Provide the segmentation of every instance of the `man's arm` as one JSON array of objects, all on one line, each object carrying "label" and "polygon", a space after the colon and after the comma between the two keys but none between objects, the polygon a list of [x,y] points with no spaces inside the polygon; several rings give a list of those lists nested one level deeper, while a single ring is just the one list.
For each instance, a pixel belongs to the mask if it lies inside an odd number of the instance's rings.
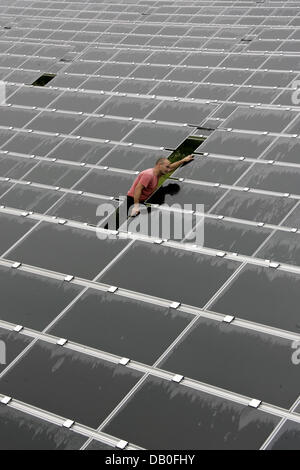
[{"label": "man's arm", "polygon": [[188,162],[194,159],[193,155],[190,155],[184,158],[179,161],[175,162],[171,164],[170,163],[170,167],[171,171],[175,170],[177,168],[181,165],[186,162]]},{"label": "man's arm", "polygon": [[142,183],[140,182],[139,182],[136,187],[134,193],[134,206],[131,211],[131,216],[133,216],[138,215],[138,214],[140,211],[139,206],[141,194],[144,187]]}]

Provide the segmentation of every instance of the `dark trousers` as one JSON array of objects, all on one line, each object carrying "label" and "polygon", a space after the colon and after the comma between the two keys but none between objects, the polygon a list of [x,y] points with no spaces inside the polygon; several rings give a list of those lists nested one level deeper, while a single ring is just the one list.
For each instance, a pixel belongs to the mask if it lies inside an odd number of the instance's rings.
[{"label": "dark trousers", "polygon": [[130,196],[127,195],[127,202],[126,200],[127,206],[127,215],[128,215],[130,207],[134,205],[134,198]]}]

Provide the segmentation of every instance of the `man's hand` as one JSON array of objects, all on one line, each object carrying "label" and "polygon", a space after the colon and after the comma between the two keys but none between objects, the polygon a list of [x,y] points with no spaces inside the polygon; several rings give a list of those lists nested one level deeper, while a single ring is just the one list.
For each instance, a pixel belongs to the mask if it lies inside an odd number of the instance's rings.
[{"label": "man's hand", "polygon": [[176,169],[184,163],[186,163],[194,159],[194,156],[192,155],[190,155],[184,158],[179,161],[175,162],[171,164],[170,165],[171,172],[172,171]]},{"label": "man's hand", "polygon": [[140,209],[139,204],[135,204],[131,211],[131,217],[135,217],[136,216],[140,213]]},{"label": "man's hand", "polygon": [[194,159],[194,156],[193,155],[189,155],[187,156],[180,161],[183,163],[185,163],[190,161]]}]

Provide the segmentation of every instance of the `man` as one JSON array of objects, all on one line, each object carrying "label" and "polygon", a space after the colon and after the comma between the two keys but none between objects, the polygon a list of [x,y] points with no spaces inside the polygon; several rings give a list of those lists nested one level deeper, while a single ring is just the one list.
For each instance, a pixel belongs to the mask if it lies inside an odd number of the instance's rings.
[{"label": "man", "polygon": [[131,187],[127,194],[127,211],[132,207],[130,214],[131,216],[135,216],[139,214],[140,210],[140,203],[144,203],[150,196],[154,192],[158,185],[159,180],[161,176],[165,175],[174,170],[184,163],[193,160],[193,155],[189,155],[181,160],[171,164],[167,158],[159,158],[156,162],[155,167],[142,171],[138,176]]}]

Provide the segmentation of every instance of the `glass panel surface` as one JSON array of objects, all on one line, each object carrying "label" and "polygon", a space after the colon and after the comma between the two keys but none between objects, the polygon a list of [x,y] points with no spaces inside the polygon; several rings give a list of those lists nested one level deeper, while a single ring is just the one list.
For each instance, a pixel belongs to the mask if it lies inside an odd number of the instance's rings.
[{"label": "glass panel surface", "polygon": [[54,149],[49,153],[48,157],[79,162],[85,162],[91,164],[97,164],[102,157],[113,147],[109,144],[91,142],[82,140],[65,139]]},{"label": "glass panel surface", "polygon": [[290,111],[276,110],[239,108],[227,119],[223,125],[223,127],[228,128],[243,129],[248,130],[261,131],[282,132],[286,128],[293,118],[295,116]]},{"label": "glass panel surface", "polygon": [[282,70],[290,70],[299,71],[300,69],[300,57],[294,56],[287,56],[289,55],[281,56],[275,56],[271,57],[265,62],[264,67],[265,69]]},{"label": "glass panel surface", "polygon": [[55,192],[57,191],[46,190],[38,188],[25,186],[20,184],[21,185],[14,185],[7,194],[3,195],[0,200],[3,205],[14,208],[19,209],[38,212],[43,214],[51,206],[61,197],[61,193]]},{"label": "glass panel surface", "polygon": [[133,117],[141,119],[146,117],[152,110],[156,106],[159,104],[159,100],[150,99],[146,99],[130,97],[121,97],[113,96],[96,112],[99,114],[103,114],[117,116]]},{"label": "glass panel surface", "polygon": [[138,68],[132,71],[131,76],[138,78],[155,79],[163,79],[171,70],[171,68],[166,66],[144,65],[140,65]]},{"label": "glass panel surface", "polygon": [[249,225],[224,221],[214,220],[206,217],[204,228],[204,246],[223,251],[228,251],[233,253],[237,253],[250,256],[255,252],[271,233],[271,230],[262,228],[257,228]]},{"label": "glass panel surface", "polygon": [[204,152],[208,152],[232,156],[243,156],[251,158],[258,158],[264,150],[271,144],[274,138],[267,136],[262,136],[237,132],[225,132],[221,130],[217,130],[204,141],[197,151]]},{"label": "glass panel surface", "polygon": [[118,197],[120,195],[126,195],[130,188],[137,175],[131,174],[122,173],[104,170],[92,170],[81,182],[76,185],[76,189],[82,190],[88,192],[101,195],[112,196]]},{"label": "glass panel surface", "polygon": [[[84,223],[88,223],[97,226],[103,225],[101,220],[114,213],[118,203],[102,199],[78,195],[66,194],[61,201],[57,203],[53,209],[48,213],[60,217]],[[105,216],[97,215],[97,210],[100,205],[104,205],[107,209]]]},{"label": "glass panel surface", "polygon": [[41,162],[26,176],[26,181],[31,181],[42,184],[58,186],[69,188],[73,186],[88,170],[81,168],[71,167],[67,165],[54,162],[53,163]]},{"label": "glass panel surface", "polygon": [[61,110],[76,111],[76,112],[93,113],[107,98],[107,96],[103,96],[99,94],[71,92],[64,92],[61,96],[52,103],[51,107]]},{"label": "glass panel surface", "polygon": [[295,205],[296,201],[290,199],[252,193],[246,193],[239,191],[231,190],[216,207],[213,212],[216,214],[259,222],[279,224],[292,208]]},{"label": "glass panel surface", "polygon": [[59,133],[68,134],[72,132],[76,127],[80,125],[84,118],[83,116],[77,116],[55,112],[44,111],[46,112],[43,112],[27,126],[28,128],[40,131],[55,133]]},{"label": "glass panel surface", "polygon": [[298,450],[300,445],[300,424],[292,421],[286,421],[267,447],[267,450]]},{"label": "glass panel surface", "polygon": [[281,138],[277,139],[267,152],[264,154],[263,158],[267,160],[273,160],[293,163],[300,164],[300,141],[297,139],[292,139],[283,137],[279,137]]},{"label": "glass panel surface", "polygon": [[224,54],[212,53],[191,53],[183,63],[184,65],[193,66],[210,66],[214,67],[218,65],[224,58]]},{"label": "glass panel surface", "polygon": [[279,91],[266,88],[250,88],[242,87],[234,93],[231,98],[232,101],[250,103],[271,104],[276,97],[279,93]]},{"label": "glass panel surface", "polygon": [[189,98],[201,99],[222,100],[226,101],[233,94],[237,88],[237,86],[227,85],[220,85],[214,84],[204,83],[195,88],[189,96]]},{"label": "glass panel surface", "polygon": [[39,341],[29,350],[22,360],[1,379],[1,389],[3,393],[30,404],[91,427],[97,428],[105,417],[109,414],[140,378],[141,374],[127,368],[104,361],[51,344]]},{"label": "glass panel surface", "polygon": [[199,318],[196,324],[190,332],[176,347],[163,362],[160,367],[178,374],[250,397],[255,397],[265,402],[278,406],[289,409],[298,397],[299,392],[300,378],[297,367],[291,361],[292,342],[277,337],[203,318]]},{"label": "glass panel surface", "polygon": [[76,135],[101,139],[107,139],[117,141],[121,141],[133,128],[137,124],[124,120],[117,120],[105,118],[99,118],[89,117],[87,121],[80,126],[76,131]]},{"label": "glass panel surface", "polygon": [[104,429],[104,432],[110,433],[148,449],[233,449],[259,449],[279,421],[277,417],[228,401],[176,384],[150,376],[139,390],[128,403],[113,419]]},{"label": "glass panel surface", "polygon": [[214,71],[209,75],[207,76],[205,81],[213,83],[236,84],[240,84],[244,83],[247,79],[252,73],[253,72],[242,70],[216,70],[218,71]]},{"label": "glass panel surface", "polygon": [[285,218],[284,224],[285,226],[293,228],[294,227],[300,228],[300,209],[299,204],[295,204],[295,209],[291,212],[290,216],[286,219]]},{"label": "glass panel surface", "polygon": [[7,99],[7,103],[16,104],[20,106],[28,106],[46,107],[58,96],[59,92],[52,90],[43,89],[35,88],[31,88],[23,87]]},{"label": "glass panel surface", "polygon": [[283,231],[276,231],[274,235],[270,239],[258,253],[257,256],[265,259],[269,259],[293,265],[300,266],[300,238],[298,234],[282,232]]},{"label": "glass panel surface", "polygon": [[174,82],[170,83],[162,82],[153,88],[153,93],[156,95],[160,96],[181,97],[185,97],[192,91],[195,86],[195,84],[182,83],[176,83]]},{"label": "glass panel surface", "polygon": [[167,151],[161,150],[154,150],[135,147],[117,146],[101,161],[101,165],[106,165],[115,168],[119,168],[131,170],[143,170],[147,168],[154,167],[157,160],[162,157],[168,158],[172,153]]},{"label": "glass panel surface", "polygon": [[1,357],[0,364],[0,374],[4,371],[6,367],[10,365],[15,358],[28,346],[32,339],[24,335],[19,334],[13,331],[8,330],[0,327],[0,350],[1,354],[0,359]]},{"label": "glass panel surface", "polygon": [[85,450],[92,451],[102,450],[113,451],[115,448],[106,444],[102,443],[99,441],[93,440],[86,448]]},{"label": "glass panel surface", "polygon": [[246,81],[247,85],[252,85],[272,87],[287,87],[291,82],[291,81],[295,79],[297,75],[296,73],[291,73],[287,72],[283,74],[282,72],[272,72],[268,71],[268,72],[257,71]]},{"label": "glass panel surface", "polygon": [[0,286],[2,305],[0,316],[2,320],[17,324],[40,331],[44,329],[78,294],[83,288],[69,284],[17,270],[13,270],[9,268],[0,267],[0,277],[1,281]]},{"label": "glass panel surface", "polygon": [[[190,315],[174,312],[158,306],[112,294],[89,290],[67,313],[51,330],[51,334],[61,337],[67,337],[71,340],[81,344],[144,363],[153,364],[175,339],[192,319]],[[83,323],[87,326],[82,328]]]},{"label": "glass panel surface", "polygon": [[28,134],[23,132],[15,133],[13,138],[3,146],[3,150],[7,150],[13,152],[28,154],[32,154],[40,156],[46,156],[54,147],[60,143],[61,138],[56,136],[50,136],[34,134],[32,133]]},{"label": "glass panel surface", "polygon": [[79,450],[87,438],[71,431],[53,424],[47,422],[26,413],[21,412],[10,407],[1,406],[0,411],[0,429],[1,435],[0,450]]},{"label": "glass panel surface", "polygon": [[29,264],[67,274],[71,274],[90,279],[95,277],[128,243],[126,240],[111,239],[100,240],[97,236],[95,232],[84,230],[75,229],[50,223],[43,223],[33,232],[14,250],[10,253],[10,257],[26,264]]},{"label": "glass panel surface", "polygon": [[105,63],[107,64],[102,65],[97,72],[97,74],[104,76],[123,77],[130,75],[130,74],[136,67],[136,65],[130,64],[125,64],[115,63],[117,64],[109,63]]},{"label": "glass panel surface", "polygon": [[174,176],[197,180],[207,181],[227,184],[231,185],[249,168],[250,164],[225,159],[209,158],[195,155],[194,160],[180,167]]},{"label": "glass panel surface", "polygon": [[154,142],[156,147],[162,147],[175,149],[192,133],[192,129],[188,129],[187,127],[183,127],[153,124],[147,123],[140,123],[135,130],[128,135],[124,140],[128,142],[132,142],[138,144],[153,146]]},{"label": "glass panel surface", "polygon": [[18,157],[11,155],[7,156],[1,155],[0,160],[0,173],[1,177],[7,177],[11,178],[18,179],[22,178],[32,167],[36,165],[36,162],[33,161],[26,158]]},{"label": "glass panel surface", "polygon": [[171,80],[176,80],[185,82],[189,82],[191,81],[196,82],[200,82],[208,75],[209,71],[204,69],[198,68],[188,67],[190,68],[180,67],[176,67],[171,72],[166,78],[166,79]]},{"label": "glass panel surface", "polygon": [[[288,127],[287,132],[289,134],[295,134],[300,132],[300,120],[297,116],[297,119]],[[293,116],[294,118],[294,115]]]},{"label": "glass panel surface", "polygon": [[205,204],[205,211],[208,211],[226,191],[225,189],[215,188],[208,186],[201,186],[200,184],[172,182],[173,183],[166,183],[158,189],[148,201],[153,204],[166,204],[170,205],[175,204],[179,204],[183,207],[184,204],[189,204],[193,205],[193,210],[196,210],[196,204]]},{"label": "glass panel surface", "polygon": [[[116,264],[108,271],[104,275],[101,280],[106,283],[120,286],[125,288],[168,299],[172,301],[180,301],[187,304],[198,306],[203,306],[209,299],[221,286],[239,265],[238,263],[190,252],[184,252],[171,248],[139,242],[135,242]],[[144,270],[139,260],[146,258],[149,262],[147,271]],[[177,274],[185,272],[185,285],[183,290],[181,277]],[[131,266],[130,271],[131,275],[127,276],[128,266]],[[168,279],[168,283],[164,283],[163,279]]]},{"label": "glass panel surface", "polygon": [[25,217],[16,216],[0,213],[0,223],[1,227],[0,234],[0,251],[2,255],[5,252],[19,239],[35,225],[36,221],[24,218]]},{"label": "glass panel surface", "polygon": [[300,194],[300,169],[296,168],[263,165],[255,164],[251,170],[247,174],[239,183],[242,187],[243,186],[278,192]]},{"label": "glass panel surface", "polygon": [[247,67],[256,68],[254,69],[259,68],[260,65],[266,60],[264,56],[256,54],[250,54],[246,53],[248,54],[232,54],[228,55],[222,63],[223,68],[224,67],[233,68],[249,68]]},{"label": "glass panel surface", "polygon": [[[186,54],[185,52],[177,51],[155,51],[157,52],[153,52],[148,58],[147,61],[154,64],[171,64],[175,65],[180,63],[184,59],[186,58]],[[163,29],[160,33],[161,35],[162,33]],[[177,33],[175,34],[178,34],[178,30]]]},{"label": "glass panel surface", "polygon": [[171,122],[186,123],[194,125],[200,125],[207,116],[214,110],[215,106],[207,104],[198,104],[179,102],[162,102],[158,107],[149,117],[149,119],[155,119],[161,121]]},{"label": "glass panel surface", "polygon": [[276,271],[266,268],[251,265],[247,265],[235,280],[219,298],[214,303],[210,309],[214,311],[236,316],[250,321],[268,325],[273,327],[295,332],[299,334],[300,326],[298,308],[300,297],[300,277],[297,275],[280,271]]},{"label": "glass panel surface", "polygon": [[0,125],[5,126],[11,126],[19,128],[23,128],[26,124],[38,114],[38,111],[30,110],[29,109],[11,108],[4,106],[0,106]]},{"label": "glass panel surface", "polygon": [[130,79],[118,80],[119,85],[114,89],[114,92],[128,93],[141,94],[148,94],[152,89],[155,85],[155,82],[151,80],[147,80],[135,79],[132,76]]}]

